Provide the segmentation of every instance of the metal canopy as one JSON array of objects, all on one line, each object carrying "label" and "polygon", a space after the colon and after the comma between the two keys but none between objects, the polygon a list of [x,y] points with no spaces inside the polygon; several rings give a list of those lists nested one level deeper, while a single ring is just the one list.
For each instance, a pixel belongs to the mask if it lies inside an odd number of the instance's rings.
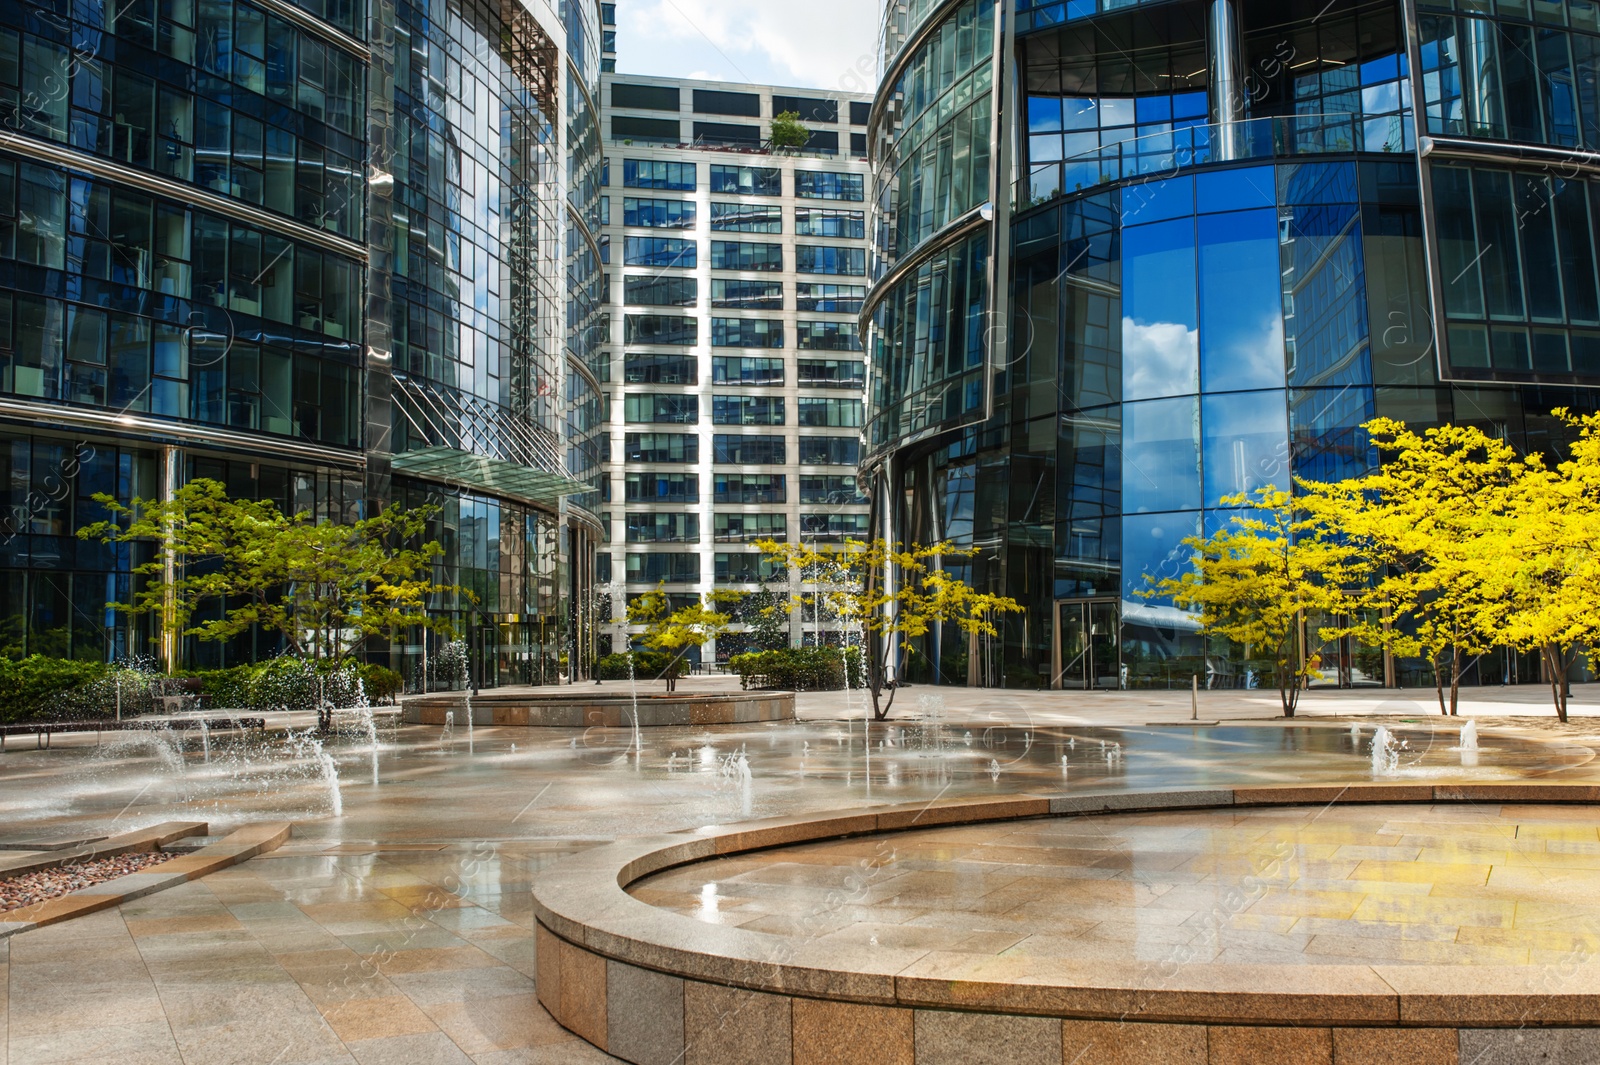
[{"label": "metal canopy", "polygon": [[430,447],[394,456],[392,462],[394,472],[443,483],[536,505],[556,507],[562,497],[592,490],[590,485],[562,475],[445,447]]}]

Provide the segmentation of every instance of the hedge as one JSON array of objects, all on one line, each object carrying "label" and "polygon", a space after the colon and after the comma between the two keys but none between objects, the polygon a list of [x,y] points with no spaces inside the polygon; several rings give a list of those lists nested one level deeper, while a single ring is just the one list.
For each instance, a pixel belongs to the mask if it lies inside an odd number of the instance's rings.
[{"label": "hedge", "polygon": [[635,651],[607,655],[600,658],[595,667],[595,677],[599,680],[659,680],[675,657],[663,652]]},{"label": "hedge", "polygon": [[729,661],[729,668],[740,675],[742,688],[754,687],[800,691],[836,690],[845,688],[848,674],[849,687],[859,688],[865,686],[859,648],[805,647],[755,652],[733,656]]}]

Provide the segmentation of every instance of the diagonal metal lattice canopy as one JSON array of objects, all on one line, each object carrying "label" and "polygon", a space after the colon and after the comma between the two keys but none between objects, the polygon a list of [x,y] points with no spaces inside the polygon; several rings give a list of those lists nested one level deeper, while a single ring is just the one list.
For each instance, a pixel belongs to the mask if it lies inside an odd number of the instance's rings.
[{"label": "diagonal metal lattice canopy", "polygon": [[562,497],[590,490],[590,485],[566,476],[444,447],[431,447],[394,456],[391,466],[395,472],[524,502],[550,506],[556,506]]}]

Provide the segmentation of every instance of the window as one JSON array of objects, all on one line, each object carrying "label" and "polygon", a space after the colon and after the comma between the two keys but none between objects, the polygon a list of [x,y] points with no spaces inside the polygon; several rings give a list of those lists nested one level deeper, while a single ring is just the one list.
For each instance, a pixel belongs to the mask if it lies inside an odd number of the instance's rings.
[{"label": "window", "polygon": [[681,143],[681,130],[678,122],[674,120],[615,115],[611,119],[612,140],[619,140],[672,145]]},{"label": "window", "polygon": [[695,89],[694,94],[694,110],[701,113],[759,118],[761,114],[759,95],[751,93]]},{"label": "window", "polygon": [[[783,268],[783,249],[781,244],[722,241],[711,241],[711,265],[713,269],[773,272],[781,272]],[[864,275],[864,250],[861,250],[863,266],[862,271]]]},{"label": "window", "polygon": [[863,133],[850,133],[850,152],[852,156],[859,158],[864,158],[868,155],[867,140],[867,135]]},{"label": "window", "polygon": [[698,397],[690,395],[662,394],[647,394],[643,395],[626,395],[625,400],[625,420],[630,423],[695,424],[698,420]]},{"label": "window", "polygon": [[854,477],[843,475],[805,475],[800,477],[800,504],[863,505],[870,501],[860,492],[858,483]]},{"label": "window", "polygon": [[680,90],[676,87],[612,82],[612,107],[676,112],[680,110]]},{"label": "window", "polygon": [[803,273],[856,276],[865,276],[866,271],[865,248],[855,248],[796,245],[796,273]]},{"label": "window", "polygon": [[752,319],[712,318],[712,347],[731,347],[781,349],[784,345],[782,322]]},{"label": "window", "polygon": [[624,264],[634,266],[648,266],[660,268],[694,268],[697,264],[697,247],[694,241],[679,238],[628,236],[624,238]]},{"label": "window", "polygon": [[783,310],[784,294],[782,282],[776,281],[754,280],[712,279],[711,284],[711,305],[715,308],[726,308],[756,310]]},{"label": "window", "polygon": [[657,306],[693,306],[698,300],[697,278],[666,275],[624,276],[624,303]]},{"label": "window", "polygon": [[684,229],[693,229],[696,221],[696,204],[692,201],[670,200],[630,197],[625,197],[623,223],[627,226]]},{"label": "window", "polygon": [[861,239],[865,237],[865,212],[829,209],[795,208],[795,233],[800,236]]},{"label": "window", "polygon": [[711,230],[718,231],[777,234],[783,233],[783,212],[779,205],[724,203],[712,202],[711,207]]},{"label": "window", "polygon": [[[781,436],[733,435],[716,434],[713,441],[713,462],[721,464],[754,465],[784,465],[786,461],[785,439]],[[851,458],[853,464],[857,459]]]},{"label": "window", "polygon": [[797,327],[797,346],[803,350],[852,351],[858,352],[862,350],[858,324],[849,322],[813,321],[800,321]]},{"label": "window", "polygon": [[760,553],[715,553],[714,558],[714,579],[719,583],[759,583],[771,580],[780,574],[781,567],[779,563],[767,561]]},{"label": "window", "polygon": [[699,517],[693,514],[662,512],[658,513],[630,513],[626,515],[626,543],[689,542],[699,542]]},{"label": "window", "polygon": [[623,185],[627,187],[682,191],[693,191],[697,185],[696,164],[655,160],[642,160],[624,159],[623,172]]},{"label": "window", "polygon": [[655,344],[681,346],[694,346],[698,341],[698,322],[692,317],[644,314],[640,315],[629,314],[625,316],[625,342],[630,345],[637,344]]},{"label": "window", "polygon": [[858,389],[864,386],[864,363],[856,360],[810,359],[799,359],[797,365],[797,380],[801,387],[845,388]]},{"label": "window", "polygon": [[821,514],[802,514],[800,520],[800,535],[803,541],[837,541],[865,538],[869,531],[869,516],[864,514],[825,513]]},{"label": "window", "polygon": [[710,168],[710,192],[774,197],[782,195],[781,170],[774,168],[754,167],[714,164]]},{"label": "window", "polygon": [[664,503],[697,503],[699,499],[699,479],[695,474],[646,472],[642,473],[627,473],[625,480],[625,497],[627,502]]},{"label": "window", "polygon": [[772,98],[773,115],[785,112],[796,112],[802,122],[814,122],[834,124],[838,123],[838,103],[833,100],[774,94]]},{"label": "window", "polygon": [[628,554],[627,559],[627,581],[634,583],[683,583],[698,582],[700,578],[700,556],[695,553],[652,553],[648,554]]},{"label": "window", "polygon": [[797,309],[803,311],[857,314],[862,310],[865,294],[865,286],[806,282],[798,282],[797,287]]},{"label": "window", "polygon": [[795,195],[799,198],[856,201],[864,201],[864,176],[860,174],[847,174],[796,170],[795,175]]},{"label": "window", "polygon": [[698,463],[698,437],[691,434],[659,433],[628,433],[625,437],[625,461],[647,463]]},{"label": "window", "polygon": [[831,398],[799,398],[797,402],[798,411],[797,424],[810,427],[860,427],[863,423],[863,406],[860,400]]},{"label": "window", "polygon": [[714,517],[714,538],[718,543],[735,542],[749,542],[766,539],[787,540],[788,535],[786,514],[756,514],[716,513]]},{"label": "window", "polygon": [[719,147],[739,147],[758,148],[762,141],[761,127],[741,124],[695,121],[693,125],[693,143],[697,145]]},{"label": "window", "polygon": [[780,358],[714,356],[712,360],[713,384],[725,385],[781,386],[784,382],[784,361]]},{"label": "window", "polygon": [[834,155],[838,154],[839,140],[837,131],[827,130],[812,130],[806,143],[803,147],[807,151],[821,154]]},{"label": "window", "polygon": [[713,399],[713,423],[720,425],[746,425],[779,426],[784,425],[784,404],[782,396],[752,395],[715,395]]},{"label": "window", "polygon": [[641,384],[694,385],[697,379],[697,359],[690,355],[640,354],[630,352],[626,354],[623,379],[626,383]]},{"label": "window", "polygon": [[804,465],[843,465],[854,466],[859,463],[859,440],[854,437],[814,436],[802,436],[798,442],[798,463]]},{"label": "window", "polygon": [[862,101],[851,101],[849,105],[849,114],[850,124],[854,126],[864,126],[868,124],[871,108],[871,103]]},{"label": "window", "polygon": [[718,504],[783,504],[787,502],[786,477],[782,474],[762,474],[728,473],[713,475],[714,487],[714,502]]}]

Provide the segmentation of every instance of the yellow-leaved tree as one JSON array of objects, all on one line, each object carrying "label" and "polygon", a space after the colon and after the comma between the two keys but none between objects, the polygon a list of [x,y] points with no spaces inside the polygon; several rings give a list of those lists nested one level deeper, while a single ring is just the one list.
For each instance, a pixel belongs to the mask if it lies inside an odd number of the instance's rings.
[{"label": "yellow-leaved tree", "polygon": [[627,605],[627,623],[646,626],[641,640],[650,649],[669,654],[671,658],[663,673],[668,692],[673,692],[682,669],[683,657],[690,648],[703,645],[727,632],[734,620],[731,615],[716,608],[741,599],[741,593],[713,592],[675,610],[671,608],[668,595],[659,587],[653,591],[642,594]]},{"label": "yellow-leaved tree", "polygon": [[1300,480],[1298,503],[1322,545],[1327,611],[1350,620],[1319,630],[1324,640],[1349,633],[1365,646],[1385,648],[1398,657],[1419,657],[1430,664],[1441,714],[1456,715],[1463,665],[1505,641],[1508,568],[1505,562],[1507,539],[1516,524],[1520,497],[1543,472],[1542,464],[1472,426],[1445,425],[1417,433],[1398,420],[1379,418],[1363,426],[1381,456],[1379,468],[1365,476],[1330,484]]},{"label": "yellow-leaved tree", "polygon": [[1570,670],[1582,650],[1588,647],[1593,667],[1594,645],[1600,637],[1600,566],[1594,551],[1600,540],[1600,415],[1577,416],[1564,409],[1554,412],[1580,431],[1567,460],[1553,472],[1532,458],[1511,493],[1511,517],[1482,548],[1492,558],[1491,585],[1498,601],[1494,609],[1484,613],[1484,624],[1496,626],[1507,646],[1539,653],[1559,720],[1567,721]]},{"label": "yellow-leaved tree", "polygon": [[1182,543],[1194,551],[1193,569],[1179,576],[1166,578],[1137,593],[1144,598],[1165,598],[1197,619],[1204,636],[1225,638],[1240,647],[1245,657],[1269,661],[1285,718],[1294,716],[1303,678],[1310,674],[1303,639],[1305,613],[1323,603],[1319,577],[1325,565],[1323,545],[1310,532],[1288,493],[1270,485],[1250,494],[1223,498],[1223,506],[1243,508],[1224,527],[1208,537],[1187,537]]},{"label": "yellow-leaved tree", "polygon": [[795,594],[796,604],[813,608],[819,618],[830,614],[848,627],[857,626],[869,644],[865,649],[866,683],[876,721],[886,720],[898,689],[894,671],[900,652],[909,650],[939,624],[953,623],[967,634],[998,636],[994,617],[1024,609],[1011,598],[978,591],[940,567],[941,559],[973,557],[978,548],[957,548],[950,542],[905,545],[876,539],[823,546],[764,540],[755,543],[768,561],[780,562],[799,572],[802,583],[812,589]]}]

